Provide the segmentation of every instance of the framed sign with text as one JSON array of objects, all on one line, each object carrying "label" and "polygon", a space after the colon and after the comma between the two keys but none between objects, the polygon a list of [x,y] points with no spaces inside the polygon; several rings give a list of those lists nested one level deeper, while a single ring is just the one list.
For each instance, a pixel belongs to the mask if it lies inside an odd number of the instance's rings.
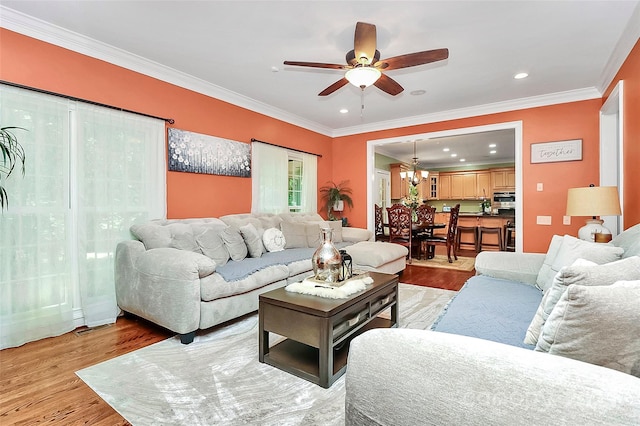
[{"label": "framed sign with text", "polygon": [[575,140],[570,140],[554,142],[538,143],[531,144],[531,163],[544,163],[553,162],[576,161],[582,160],[582,139],[577,139]]}]

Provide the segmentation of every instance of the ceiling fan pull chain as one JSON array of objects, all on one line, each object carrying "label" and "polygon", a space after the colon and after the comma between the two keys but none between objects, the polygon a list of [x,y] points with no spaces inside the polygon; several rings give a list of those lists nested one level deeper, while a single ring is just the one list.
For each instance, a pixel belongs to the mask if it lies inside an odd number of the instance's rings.
[{"label": "ceiling fan pull chain", "polygon": [[362,86],[361,89],[361,106],[360,115],[361,119],[363,118],[364,104],[364,86]]}]

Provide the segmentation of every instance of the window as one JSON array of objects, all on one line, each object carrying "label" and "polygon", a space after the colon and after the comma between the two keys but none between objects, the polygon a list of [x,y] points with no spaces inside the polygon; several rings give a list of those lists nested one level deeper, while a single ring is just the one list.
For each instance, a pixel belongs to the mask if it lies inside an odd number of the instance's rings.
[{"label": "window", "polygon": [[290,212],[300,212],[302,204],[303,169],[303,163],[301,159],[295,159],[290,156],[288,162],[288,206]]},{"label": "window", "polygon": [[129,227],[136,222],[165,216],[165,193],[164,123],[158,120],[5,86],[0,86],[1,122],[6,126],[17,126],[28,130],[16,134],[26,153],[26,175],[15,174],[4,182],[10,199],[9,208],[0,217],[0,348],[17,346],[27,342],[64,333],[82,325],[94,326],[114,322],[119,310],[116,303],[113,264],[116,245],[120,241],[130,238]]},{"label": "window", "polygon": [[259,142],[252,142],[252,213],[275,213],[294,212],[317,213],[317,159],[315,155],[298,152]]}]

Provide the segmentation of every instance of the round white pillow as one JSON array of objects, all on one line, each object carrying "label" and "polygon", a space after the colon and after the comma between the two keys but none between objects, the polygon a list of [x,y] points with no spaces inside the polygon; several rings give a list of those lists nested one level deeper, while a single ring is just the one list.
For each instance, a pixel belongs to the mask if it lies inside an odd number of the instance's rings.
[{"label": "round white pillow", "polygon": [[282,251],[284,249],[286,241],[282,231],[276,228],[269,228],[264,231],[263,237],[263,243],[266,249],[270,252]]}]

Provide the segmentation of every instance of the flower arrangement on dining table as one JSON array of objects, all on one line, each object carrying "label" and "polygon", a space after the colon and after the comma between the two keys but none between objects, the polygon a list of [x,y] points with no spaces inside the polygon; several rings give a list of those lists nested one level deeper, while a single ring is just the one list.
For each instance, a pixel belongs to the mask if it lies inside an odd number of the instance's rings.
[{"label": "flower arrangement on dining table", "polygon": [[402,202],[405,206],[410,208],[412,213],[412,221],[417,221],[417,214],[416,209],[420,204],[421,200],[419,199],[419,195],[417,186],[409,185],[409,192],[408,196],[404,198]]}]

